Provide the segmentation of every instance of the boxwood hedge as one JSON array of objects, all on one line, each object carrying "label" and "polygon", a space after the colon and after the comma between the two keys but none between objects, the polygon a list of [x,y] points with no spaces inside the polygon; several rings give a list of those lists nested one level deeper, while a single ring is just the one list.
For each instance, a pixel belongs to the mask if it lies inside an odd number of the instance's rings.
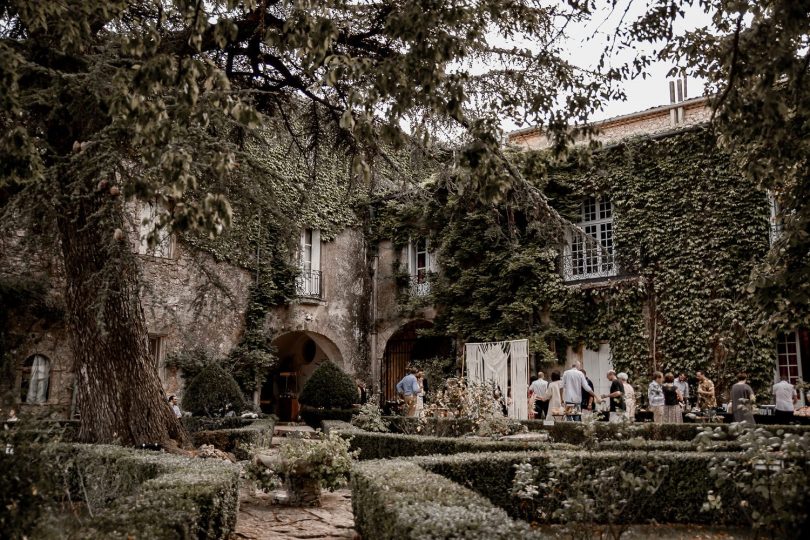
[{"label": "boxwood hedge", "polygon": [[220,450],[233,453],[236,458],[240,460],[250,459],[251,447],[269,447],[272,439],[275,423],[275,418],[267,418],[247,421],[239,427],[224,429],[204,430],[191,433],[192,439],[196,447],[205,444],[210,444]]},{"label": "boxwood hedge", "polygon": [[557,444],[540,441],[506,440],[493,440],[463,437],[438,437],[418,435],[407,435],[392,433],[376,433],[364,431],[346,422],[334,421],[324,421],[323,426],[324,432],[336,431],[344,437],[350,440],[352,450],[360,450],[359,460],[383,459],[438,454],[446,455],[467,452],[493,452],[502,451],[541,450],[552,448],[563,450],[575,449],[573,445]]},{"label": "boxwood hedge", "polygon": [[[191,539],[201,538],[224,539],[229,537],[234,528],[238,503],[238,467],[228,464],[114,446],[49,443],[16,446],[11,454],[0,454],[0,469],[13,472],[15,492],[5,492],[3,501],[16,510],[0,521],[5,534],[11,537],[54,538],[74,537],[86,539],[129,538]],[[65,494],[69,494],[69,501],[81,501],[86,514],[78,521],[64,505]],[[24,504],[35,501],[18,498],[27,493],[36,493],[36,504]]]},{"label": "boxwood hedge", "polygon": [[353,470],[351,484],[355,527],[362,537],[378,540],[417,540],[450,539],[485,540],[542,538],[527,523],[514,520],[503,510],[496,507],[484,497],[444,477],[427,471],[415,463],[399,460],[376,460],[358,463]]}]

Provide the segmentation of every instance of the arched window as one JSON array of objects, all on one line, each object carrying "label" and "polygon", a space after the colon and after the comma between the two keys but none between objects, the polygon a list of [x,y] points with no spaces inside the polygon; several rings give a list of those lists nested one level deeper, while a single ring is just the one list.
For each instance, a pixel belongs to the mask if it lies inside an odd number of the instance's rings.
[{"label": "arched window", "polygon": [[50,362],[44,355],[36,354],[25,360],[22,369],[21,392],[21,401],[25,403],[36,404],[43,404],[47,402],[48,396],[50,369]]}]

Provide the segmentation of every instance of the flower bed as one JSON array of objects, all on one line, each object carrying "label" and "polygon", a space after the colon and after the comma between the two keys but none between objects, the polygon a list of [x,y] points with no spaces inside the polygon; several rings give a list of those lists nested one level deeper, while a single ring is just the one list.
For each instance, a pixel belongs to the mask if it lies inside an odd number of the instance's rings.
[{"label": "flower bed", "polygon": [[[0,469],[26,471],[18,477],[14,492],[6,492],[5,498],[19,496],[27,491],[37,494],[37,504],[17,505],[12,513],[0,523],[10,536],[105,538],[161,538],[184,539],[200,538],[227,539],[234,528],[238,503],[239,468],[228,464],[106,445],[48,444],[15,447],[15,453],[0,455]],[[74,518],[64,499],[67,492],[72,503],[78,502],[84,514],[80,521]],[[27,467],[21,459],[29,462]]]},{"label": "flower bed", "polygon": [[216,449],[233,453],[236,458],[240,460],[251,459],[251,447],[269,447],[271,442],[275,424],[275,419],[272,417],[258,420],[245,420],[246,424],[239,427],[199,431],[191,433],[192,439],[196,447],[206,444],[213,445]]}]

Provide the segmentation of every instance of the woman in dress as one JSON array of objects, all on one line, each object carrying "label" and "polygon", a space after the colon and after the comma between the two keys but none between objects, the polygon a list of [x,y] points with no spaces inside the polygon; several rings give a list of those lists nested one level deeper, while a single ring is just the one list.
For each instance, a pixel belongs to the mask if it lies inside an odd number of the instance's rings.
[{"label": "woman in dress", "polygon": [[424,407],[425,386],[424,383],[424,374],[421,370],[417,374],[417,383],[419,387],[418,393],[416,394],[417,398],[416,400],[415,415],[418,418],[422,416]]},{"label": "woman in dress", "polygon": [[732,410],[734,422],[746,422],[754,424],[753,410],[755,398],[755,395],[752,389],[747,383],[747,375],[740,372],[737,376],[738,381],[731,387],[731,398]]},{"label": "woman in dress", "polygon": [[648,401],[649,409],[653,414],[653,421],[656,423],[663,423],[664,394],[663,396],[662,384],[664,379],[663,374],[659,371],[655,371],[652,375],[652,380],[648,387]]},{"label": "woman in dress", "polygon": [[680,405],[682,398],[679,391],[674,383],[675,379],[674,374],[670,372],[665,375],[662,389],[664,396],[663,419],[663,423],[682,423],[682,411]]},{"label": "woman in dress", "polygon": [[553,371],[551,375],[551,382],[548,386],[546,391],[545,400],[549,402],[548,409],[548,414],[552,415],[556,414],[559,415],[563,414],[562,383],[559,371]]}]

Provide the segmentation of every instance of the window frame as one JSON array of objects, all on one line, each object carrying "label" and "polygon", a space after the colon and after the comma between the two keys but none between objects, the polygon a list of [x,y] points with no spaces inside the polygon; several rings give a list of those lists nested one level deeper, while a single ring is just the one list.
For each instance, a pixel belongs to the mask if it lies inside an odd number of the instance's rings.
[{"label": "window frame", "polygon": [[[563,276],[565,281],[577,281],[612,277],[618,275],[614,237],[614,210],[612,201],[609,194],[587,197],[581,201],[579,215],[580,221],[576,224],[584,233],[572,228],[566,231],[566,242],[563,255]],[[591,238],[593,242],[586,240],[586,235]]]}]

